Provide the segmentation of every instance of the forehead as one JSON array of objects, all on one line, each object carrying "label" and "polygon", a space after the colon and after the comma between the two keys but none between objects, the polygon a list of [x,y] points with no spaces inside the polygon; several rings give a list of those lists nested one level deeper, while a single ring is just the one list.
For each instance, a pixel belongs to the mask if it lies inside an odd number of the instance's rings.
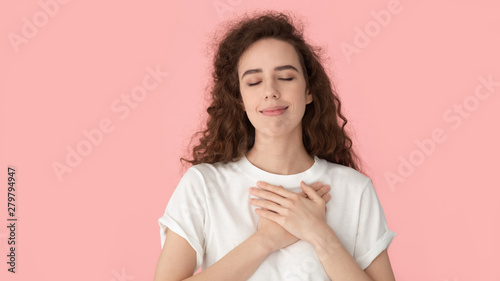
[{"label": "forehead", "polygon": [[296,50],[290,43],[280,40],[272,38],[265,38],[257,41],[250,45],[241,56],[238,63],[238,73],[241,77],[241,73],[248,69],[261,68],[265,71],[268,69],[272,69],[277,66],[290,64],[296,67],[300,72],[300,64]]}]

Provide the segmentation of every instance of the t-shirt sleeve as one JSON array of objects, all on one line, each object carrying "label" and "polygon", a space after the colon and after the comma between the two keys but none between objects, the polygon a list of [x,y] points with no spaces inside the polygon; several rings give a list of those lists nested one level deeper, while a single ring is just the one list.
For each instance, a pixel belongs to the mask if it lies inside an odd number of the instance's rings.
[{"label": "t-shirt sleeve", "polygon": [[353,257],[363,270],[367,268],[370,264],[384,249],[388,248],[396,234],[388,228],[384,212],[374,188],[371,179],[370,179],[366,185],[362,194],[360,204],[358,227]]},{"label": "t-shirt sleeve", "polygon": [[204,225],[206,213],[206,201],[203,176],[196,168],[190,167],[180,180],[167,205],[163,216],[159,218],[158,222],[160,227],[161,247],[163,247],[166,237],[166,232],[169,229],[187,240],[188,242],[196,252],[196,270],[201,266],[205,251]]}]

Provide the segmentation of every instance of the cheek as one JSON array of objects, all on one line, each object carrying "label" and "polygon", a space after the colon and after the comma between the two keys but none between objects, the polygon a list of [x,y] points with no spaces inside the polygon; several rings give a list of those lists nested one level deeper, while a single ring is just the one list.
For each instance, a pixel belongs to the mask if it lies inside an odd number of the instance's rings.
[{"label": "cheek", "polygon": [[248,103],[247,98],[244,92],[241,91],[241,89],[240,89],[240,93],[242,104],[243,107],[246,112],[248,105]]},{"label": "cheek", "polygon": [[245,109],[245,111],[254,111],[255,109],[258,105],[258,100],[256,100],[254,96],[253,98],[252,95],[248,93],[242,93],[242,97],[243,105]]}]

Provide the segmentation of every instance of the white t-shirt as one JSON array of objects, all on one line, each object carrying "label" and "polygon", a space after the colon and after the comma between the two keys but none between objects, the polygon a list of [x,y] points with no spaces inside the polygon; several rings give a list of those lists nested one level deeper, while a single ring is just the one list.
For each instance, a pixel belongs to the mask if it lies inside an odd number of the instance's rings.
[{"label": "white t-shirt", "polygon": [[[385,249],[389,246],[396,234],[388,228],[384,212],[372,184],[371,179],[352,168],[314,157],[315,162],[309,169],[299,174],[287,175],[280,175],[269,173],[255,166],[244,156],[239,161],[226,163],[200,164],[190,167],[181,179],[166,207],[165,213],[158,221],[160,227],[161,243],[162,248],[165,240],[167,228],[186,239],[196,252],[197,259],[196,268],[202,265],[203,270],[215,263],[257,231],[259,217],[254,211],[257,207],[249,203],[249,198],[254,196],[249,194],[249,187],[256,187],[256,181],[263,181],[276,185],[280,185],[289,190],[297,193],[301,192],[300,180],[309,185],[317,181],[330,185],[331,198],[327,205],[326,221],[335,232],[347,250],[363,270]],[[330,280],[325,271],[312,245],[300,239],[293,244],[270,254],[248,280]]]}]

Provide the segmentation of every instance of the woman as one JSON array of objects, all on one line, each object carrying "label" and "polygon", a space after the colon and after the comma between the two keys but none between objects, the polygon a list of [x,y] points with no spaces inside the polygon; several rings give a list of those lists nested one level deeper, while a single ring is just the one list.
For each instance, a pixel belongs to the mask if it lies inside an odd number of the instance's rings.
[{"label": "woman", "polygon": [[[182,159],[192,164],[180,181],[159,221],[162,247],[155,274],[156,280],[395,280],[386,250],[396,234],[387,228],[385,216],[370,179],[359,171],[358,159],[352,148],[352,142],[344,130],[347,120],[340,112],[340,102],[320,62],[319,57],[303,39],[301,31],[295,28],[286,14],[269,12],[260,16],[248,17],[233,25],[220,41],[214,61],[212,97],[207,125],[192,153],[192,159]],[[198,274],[192,275],[200,265],[203,270]],[[342,128],[338,124],[338,117],[344,121]]]}]

